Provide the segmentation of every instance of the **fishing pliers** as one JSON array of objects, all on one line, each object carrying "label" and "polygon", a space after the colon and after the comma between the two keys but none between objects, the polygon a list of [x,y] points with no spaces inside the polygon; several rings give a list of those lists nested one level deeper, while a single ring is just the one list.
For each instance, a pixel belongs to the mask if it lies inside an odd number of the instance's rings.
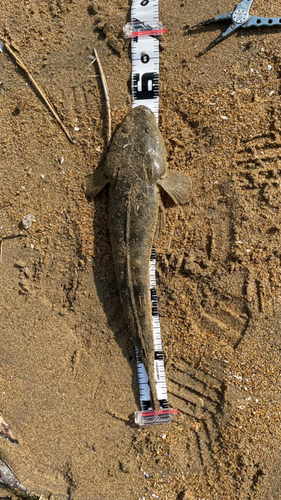
[{"label": "fishing pliers", "polygon": [[202,51],[198,54],[199,56],[205,53],[222,41],[236,32],[239,28],[268,27],[277,26],[281,27],[281,17],[273,18],[269,18],[254,16],[249,15],[250,8],[254,0],[243,0],[238,4],[234,10],[218,16],[214,18],[209,19],[200,23],[190,27],[189,29],[200,27],[207,25],[230,21],[232,24],[211,43]]}]

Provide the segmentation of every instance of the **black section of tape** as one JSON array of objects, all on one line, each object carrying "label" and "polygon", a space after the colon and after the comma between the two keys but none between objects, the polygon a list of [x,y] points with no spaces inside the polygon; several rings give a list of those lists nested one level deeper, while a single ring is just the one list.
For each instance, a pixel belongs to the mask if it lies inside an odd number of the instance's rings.
[{"label": "black section of tape", "polygon": [[[159,96],[159,75],[154,72],[148,72],[150,73],[145,73],[141,75],[137,73],[133,75],[132,92],[134,100],[154,99]],[[141,77],[141,90],[138,89],[138,84]],[[149,81],[151,83],[149,86]]]}]

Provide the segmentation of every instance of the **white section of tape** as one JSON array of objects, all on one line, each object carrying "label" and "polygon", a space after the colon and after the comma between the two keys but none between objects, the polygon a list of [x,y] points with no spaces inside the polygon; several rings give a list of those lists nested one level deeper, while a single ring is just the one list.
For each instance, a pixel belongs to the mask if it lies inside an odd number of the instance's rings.
[{"label": "white section of tape", "polygon": [[145,22],[146,21],[159,21],[159,13],[158,0],[133,0],[131,11],[131,20],[133,23],[135,19]]},{"label": "white section of tape", "polygon": [[[141,36],[132,39],[131,43],[132,61],[132,94],[133,100],[132,107],[134,108],[140,105],[150,108],[155,115],[158,124],[159,104],[159,41],[157,37],[147,36]],[[133,0],[131,12],[131,18],[132,22],[135,20],[151,22],[159,22],[158,5],[158,0]]]}]

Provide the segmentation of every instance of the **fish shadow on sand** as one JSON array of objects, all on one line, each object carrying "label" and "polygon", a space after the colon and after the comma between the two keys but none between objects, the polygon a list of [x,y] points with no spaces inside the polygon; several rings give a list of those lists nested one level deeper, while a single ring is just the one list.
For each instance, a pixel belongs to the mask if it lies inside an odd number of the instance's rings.
[{"label": "fish shadow on sand", "polygon": [[[139,407],[139,395],[135,347],[126,320],[124,307],[121,301],[113,261],[110,239],[108,213],[108,186],[98,194],[92,204],[94,209],[93,222],[94,244],[94,254],[92,268],[97,293],[107,319],[107,325],[113,334],[116,342],[121,349],[123,355],[127,360],[131,370],[128,370],[128,377],[131,377],[132,390],[135,398],[136,406]],[[122,380],[117,382],[122,385]]]}]

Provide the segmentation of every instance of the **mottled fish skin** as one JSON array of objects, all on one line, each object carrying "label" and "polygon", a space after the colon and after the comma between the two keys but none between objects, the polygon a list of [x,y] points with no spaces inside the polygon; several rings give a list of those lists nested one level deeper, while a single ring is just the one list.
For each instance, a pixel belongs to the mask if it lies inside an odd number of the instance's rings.
[{"label": "mottled fish skin", "polygon": [[114,263],[121,296],[125,306],[129,329],[135,340],[148,374],[154,408],[159,409],[154,372],[154,342],[150,285],[150,257],[157,225],[160,200],[160,194],[156,181],[165,176],[167,169],[165,150],[163,140],[157,127],[155,117],[149,109],[141,106],[129,113],[113,138],[106,162],[105,172],[112,180],[109,192],[109,213],[111,241]]},{"label": "mottled fish skin", "polygon": [[[161,408],[157,397],[154,362],[154,342],[150,285],[150,256],[158,224],[159,209],[161,205],[159,186],[163,180],[163,186],[176,202],[177,192],[170,188],[166,178],[167,172],[166,154],[163,139],[157,126],[154,114],[144,106],[138,106],[129,112],[113,137],[107,157],[104,169],[95,171],[87,189],[89,196],[95,196],[106,183],[110,182],[109,195],[109,221],[113,258],[122,301],[125,308],[129,330],[135,341],[148,375],[153,406],[157,411]],[[187,177],[178,172],[174,172],[177,184],[177,176],[181,175],[179,186],[179,192],[184,184],[188,182]]]}]

